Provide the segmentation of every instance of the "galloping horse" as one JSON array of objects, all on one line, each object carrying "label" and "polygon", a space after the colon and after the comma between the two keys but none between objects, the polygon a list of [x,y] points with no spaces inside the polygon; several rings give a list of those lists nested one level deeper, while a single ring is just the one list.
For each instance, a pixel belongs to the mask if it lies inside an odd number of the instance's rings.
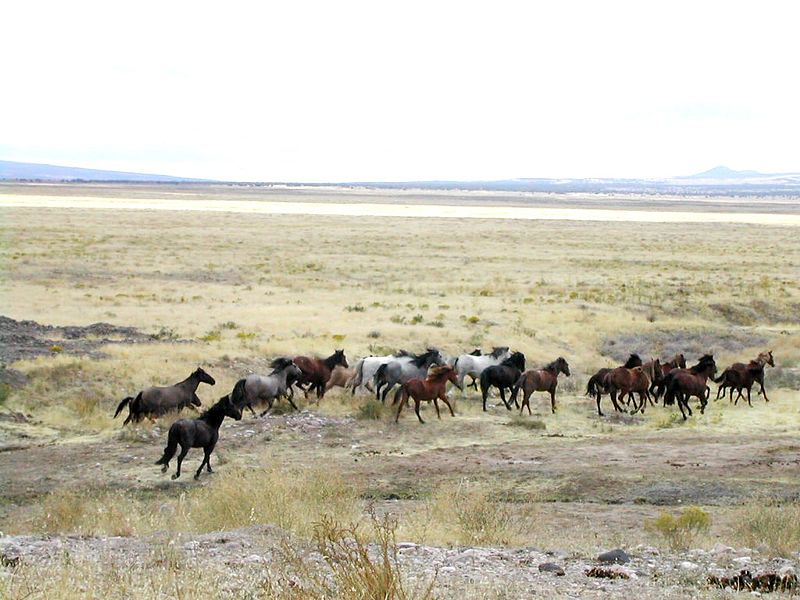
[{"label": "galloping horse", "polygon": [[238,381],[230,394],[233,403],[238,409],[248,408],[255,417],[254,404],[267,403],[267,408],[261,413],[263,417],[272,407],[275,400],[284,395],[294,410],[299,410],[292,400],[291,387],[291,381],[296,380],[302,375],[302,371],[298,368],[290,358],[281,357],[274,360],[271,364],[273,371],[267,376],[252,374]]},{"label": "galloping horse", "polygon": [[693,415],[688,401],[693,395],[700,400],[700,411],[703,415],[709,393],[706,381],[716,373],[716,364],[712,355],[706,355],[701,357],[697,364],[689,369],[674,369],[665,377],[666,387],[664,402],[665,406],[677,400],[683,419],[687,418],[686,413]]},{"label": "galloping horse", "polygon": [[[587,384],[587,389],[586,394],[591,397],[595,397],[596,399],[599,416],[603,416],[600,407],[600,403],[602,394],[610,394],[605,382],[606,375],[614,369],[610,368],[601,368],[590,378]],[[635,353],[630,355],[626,362],[622,367],[630,369],[642,365],[642,359]],[[621,412],[622,410],[613,398],[615,410]]]},{"label": "galloping horse", "polygon": [[389,392],[395,385],[400,384],[414,378],[425,378],[430,366],[434,365],[445,365],[446,359],[437,348],[428,348],[425,353],[416,356],[412,355],[402,357],[380,365],[375,373],[374,379],[376,398],[384,402]]},{"label": "galloping horse", "polygon": [[173,423],[169,429],[167,445],[162,456],[155,464],[162,465],[162,473],[168,470],[170,460],[175,455],[178,445],[182,446],[177,461],[177,472],[171,476],[173,480],[180,477],[182,462],[191,447],[200,447],[204,448],[204,458],[194,477],[197,481],[204,466],[206,466],[209,473],[213,472],[210,463],[210,456],[213,451],[218,440],[220,426],[226,416],[239,421],[242,417],[241,410],[235,406],[227,394],[196,419],[182,419]]},{"label": "galloping horse", "polygon": [[[335,350],[334,354],[323,360],[322,359],[304,356],[296,356],[293,361],[301,371],[302,375],[296,384],[303,390],[306,398],[309,390],[316,390],[317,399],[323,399],[325,392],[325,387],[331,375],[332,370],[338,365],[349,367],[343,350]],[[308,389],[303,388],[302,385],[311,384]]]},{"label": "galloping horse", "polygon": [[651,386],[650,393],[654,395],[657,401],[664,392],[664,385],[663,380],[670,371],[677,368],[686,369],[686,361],[683,353],[676,353],[672,358],[660,361],[662,376],[658,378],[654,378]]},{"label": "galloping horse", "polygon": [[114,415],[115,419],[127,404],[129,407],[129,414],[123,423],[123,426],[128,424],[131,420],[138,422],[145,416],[152,418],[174,410],[180,410],[188,405],[201,406],[201,402],[195,393],[200,383],[206,383],[210,385],[215,385],[215,380],[199,366],[188,378],[174,385],[163,387],[149,387],[139,392],[135,398],[131,397],[124,398],[119,404]]},{"label": "galloping horse", "polygon": [[609,391],[612,402],[616,407],[618,406],[616,396],[618,391],[620,394],[620,402],[627,394],[628,398],[628,404],[634,398],[633,393],[639,393],[640,404],[638,407],[634,399],[634,407],[631,414],[634,414],[640,410],[643,412],[649,397],[648,391],[651,383],[651,379],[645,371],[643,366],[638,366],[631,369],[621,367],[611,370],[606,376],[604,382],[606,387]]},{"label": "galloping horse", "polygon": [[449,381],[459,387],[456,374],[452,367],[448,365],[432,367],[426,379],[414,378],[407,381],[400,386],[394,396],[393,405],[398,404],[395,422],[399,421],[400,413],[410,397],[415,401],[415,412],[420,422],[424,424],[424,420],[420,417],[420,401],[432,401],[436,410],[437,418],[441,419],[438,400],[442,400],[447,406],[454,418],[454,412],[446,394],[446,383]]},{"label": "galloping horse", "polygon": [[542,369],[525,371],[516,382],[513,389],[511,398],[517,406],[516,396],[521,387],[523,391],[523,396],[520,408],[520,416],[526,405],[531,415],[530,401],[530,397],[534,391],[544,391],[549,392],[551,399],[551,409],[554,414],[556,410],[555,393],[558,381],[558,374],[562,373],[569,377],[570,373],[569,366],[566,360],[562,357],[558,357],[556,360],[550,363]]},{"label": "galloping horse", "polygon": [[525,368],[525,357],[523,353],[516,351],[499,365],[495,365],[485,368],[480,376],[480,385],[482,394],[483,408],[484,413],[487,410],[486,405],[488,394],[491,387],[494,386],[499,389],[501,399],[508,411],[512,408],[505,398],[505,388],[511,393],[515,384],[516,384]]},{"label": "galloping horse", "polygon": [[508,347],[494,347],[491,353],[485,355],[472,353],[468,354],[463,354],[457,357],[453,365],[457,373],[460,389],[464,389],[463,383],[464,379],[468,374],[472,380],[471,384],[477,391],[477,380],[484,369],[490,366],[497,365],[510,356],[511,353]]},{"label": "galloping horse", "polygon": [[742,396],[742,390],[746,388],[748,405],[752,406],[751,401],[751,386],[757,381],[760,385],[760,392],[764,397],[765,401],[769,402],[764,386],[764,369],[766,365],[775,366],[772,351],[763,351],[746,365],[742,363],[735,363],[723,371],[721,375],[713,381],[720,384],[716,399],[724,397],[726,388],[730,388],[730,400],[733,400],[733,393],[734,389],[738,391],[735,405]]},{"label": "galloping horse", "polygon": [[374,390],[372,383],[375,373],[380,366],[401,357],[409,356],[408,352],[401,349],[394,354],[382,356],[369,356],[358,360],[354,367],[355,373],[351,383],[351,391],[354,396],[358,387],[365,387],[368,391],[373,392]]},{"label": "galloping horse", "polygon": [[351,385],[356,373],[355,368],[345,367],[341,365],[337,365],[332,371],[329,379],[325,387],[326,392],[335,387],[347,388]]}]

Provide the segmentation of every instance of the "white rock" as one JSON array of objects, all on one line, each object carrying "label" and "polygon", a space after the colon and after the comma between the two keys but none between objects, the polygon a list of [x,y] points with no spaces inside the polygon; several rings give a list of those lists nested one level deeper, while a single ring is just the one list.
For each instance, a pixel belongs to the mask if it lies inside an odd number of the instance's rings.
[{"label": "white rock", "polygon": [[679,564],[681,569],[688,570],[694,570],[700,567],[699,566],[699,565],[695,563],[688,561],[684,561]]},{"label": "white rock", "polygon": [[712,547],[711,552],[714,554],[719,554],[730,553],[734,552],[734,548],[725,545],[720,543],[717,543]]},{"label": "white rock", "polygon": [[744,557],[738,557],[733,559],[733,562],[744,565],[744,564],[748,564],[752,561],[751,557],[747,556],[742,556]]}]

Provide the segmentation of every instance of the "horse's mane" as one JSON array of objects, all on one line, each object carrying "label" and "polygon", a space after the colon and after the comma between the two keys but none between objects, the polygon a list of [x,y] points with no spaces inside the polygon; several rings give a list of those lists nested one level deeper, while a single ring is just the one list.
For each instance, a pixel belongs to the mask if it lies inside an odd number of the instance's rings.
[{"label": "horse's mane", "polygon": [[200,420],[208,421],[210,417],[214,416],[223,410],[222,405],[224,401],[229,400],[230,396],[231,395],[227,394],[219,398],[219,399],[216,403],[207,409],[202,412],[197,419]]},{"label": "horse's mane", "polygon": [[627,360],[623,366],[629,369],[642,365],[642,361],[638,354],[632,353]]},{"label": "horse's mane", "polygon": [[438,351],[434,349],[428,348],[426,352],[418,355],[413,356],[412,361],[413,364],[418,367],[422,367],[431,356],[438,352]]},{"label": "horse's mane", "polygon": [[453,370],[452,366],[446,365],[440,365],[438,366],[433,366],[429,371],[429,377],[436,377],[446,373]]},{"label": "horse's mane", "polygon": [[411,354],[407,351],[403,349],[399,349],[394,355],[397,357],[402,357],[411,356]]},{"label": "horse's mane", "polygon": [[323,361],[327,368],[332,369],[339,363],[335,362],[338,355],[343,354],[343,350],[335,350],[334,353],[325,359]]},{"label": "horse's mane", "polygon": [[271,361],[269,365],[273,370],[273,372],[279,371],[284,369],[294,362],[290,357],[279,357]]},{"label": "horse's mane", "polygon": [[509,357],[502,362],[502,366],[524,369],[525,360],[525,356],[522,352],[516,351]]},{"label": "horse's mane", "polygon": [[477,348],[470,352],[469,355],[474,356],[482,356],[482,350],[479,348]]},{"label": "horse's mane", "polygon": [[708,364],[713,364],[714,362],[713,355],[706,354],[701,357],[696,365],[692,366],[689,370],[693,373],[698,373],[704,369]]},{"label": "horse's mane", "polygon": [[498,358],[505,352],[510,348],[506,347],[494,347],[490,355],[494,357],[494,358]]}]

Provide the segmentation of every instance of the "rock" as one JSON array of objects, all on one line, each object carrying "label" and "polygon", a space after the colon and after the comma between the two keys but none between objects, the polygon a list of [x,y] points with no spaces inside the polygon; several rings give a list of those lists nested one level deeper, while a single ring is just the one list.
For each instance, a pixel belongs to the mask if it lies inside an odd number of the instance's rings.
[{"label": "rock", "polygon": [[550,562],[538,564],[538,570],[541,572],[548,572],[553,573],[558,576],[564,576],[565,572],[563,568],[557,564]]},{"label": "rock", "polygon": [[743,565],[749,564],[752,561],[751,557],[747,556],[741,556],[743,557],[738,557],[733,559],[733,562]]},{"label": "rock", "polygon": [[623,549],[616,549],[599,554],[597,561],[604,564],[627,564],[630,560],[629,556]]},{"label": "rock", "polygon": [[686,570],[694,570],[700,567],[699,566],[699,565],[695,563],[688,561],[684,561],[679,564],[681,569]]},{"label": "rock", "polygon": [[719,554],[732,553],[735,551],[732,547],[719,543],[717,543],[712,547],[711,552],[713,554]]}]

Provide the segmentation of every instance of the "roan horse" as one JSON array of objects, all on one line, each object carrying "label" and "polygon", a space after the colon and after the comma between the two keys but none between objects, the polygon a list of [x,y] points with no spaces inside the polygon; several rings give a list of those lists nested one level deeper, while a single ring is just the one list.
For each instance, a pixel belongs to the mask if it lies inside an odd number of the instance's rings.
[{"label": "roan horse", "polygon": [[[602,394],[610,394],[609,390],[606,386],[605,376],[612,371],[612,368],[601,368],[590,378],[587,384],[587,389],[586,394],[591,397],[595,397],[597,403],[598,415],[603,416],[600,407],[600,403]],[[631,354],[624,365],[622,367],[629,369],[642,365],[642,361],[638,354]],[[615,410],[620,411],[622,410],[613,398]]]},{"label": "roan horse", "polygon": [[555,392],[557,386],[559,373],[564,373],[568,378],[570,375],[569,365],[563,357],[558,357],[556,360],[550,363],[542,369],[525,371],[516,382],[513,389],[511,398],[517,406],[516,396],[520,388],[523,390],[522,402],[520,406],[520,416],[526,405],[531,415],[530,401],[530,397],[534,391],[545,391],[549,393],[551,398],[551,407],[552,413],[556,412]]},{"label": "roan horse", "polygon": [[201,402],[195,393],[200,383],[206,383],[210,385],[215,385],[215,380],[199,366],[190,376],[175,385],[163,387],[149,387],[139,392],[136,397],[126,397],[119,404],[114,415],[115,419],[127,404],[129,407],[129,414],[123,423],[123,427],[131,421],[138,422],[145,416],[152,418],[174,410],[180,410],[188,405],[201,406]]},{"label": "roan horse", "polygon": [[672,369],[665,378],[666,390],[663,403],[668,406],[677,400],[683,419],[687,419],[686,413],[693,415],[688,403],[689,398],[695,395],[700,401],[700,413],[704,413],[709,393],[709,389],[706,382],[716,374],[716,364],[712,355],[707,354],[701,357],[697,364],[689,369]]},{"label": "roan horse", "polygon": [[373,392],[372,382],[376,371],[381,365],[392,361],[397,358],[408,356],[410,354],[404,350],[398,350],[395,354],[382,356],[369,356],[358,360],[354,367],[355,374],[350,385],[353,396],[358,387],[365,387],[368,391]]},{"label": "roan horse", "polygon": [[[298,381],[297,384],[307,397],[308,391],[316,390],[317,399],[323,399],[325,392],[325,387],[331,375],[332,370],[338,365],[349,367],[343,350],[335,350],[334,354],[325,359],[314,358],[303,356],[298,356],[294,358],[294,362],[302,372],[302,375]],[[302,386],[307,384],[311,386],[307,389]]]},{"label": "roan horse", "polygon": [[490,366],[483,370],[480,376],[480,384],[482,396],[483,408],[484,413],[487,410],[486,405],[488,394],[492,386],[497,387],[499,390],[501,399],[508,411],[512,408],[505,398],[505,389],[509,389],[510,394],[525,368],[525,357],[523,353],[516,351],[499,365]]},{"label": "roan horse", "polygon": [[742,363],[735,363],[723,371],[721,375],[713,380],[721,386],[719,386],[716,399],[724,397],[726,388],[730,388],[730,400],[733,400],[733,394],[734,390],[738,391],[736,402],[743,397],[742,390],[746,389],[748,405],[752,406],[751,401],[751,389],[754,383],[758,382],[760,386],[760,392],[764,397],[765,401],[769,402],[764,386],[764,367],[767,365],[775,367],[772,351],[763,351],[746,365]]},{"label": "roan horse", "polygon": [[477,389],[477,380],[484,369],[490,366],[499,365],[504,360],[509,357],[511,353],[508,347],[494,347],[490,354],[482,355],[477,355],[473,353],[460,355],[456,359],[453,366],[457,373],[460,389],[464,390],[463,382],[468,374],[472,379],[471,385]]},{"label": "roan horse", "polygon": [[407,381],[400,386],[394,396],[393,404],[398,404],[395,422],[399,421],[400,413],[410,397],[415,401],[415,412],[420,422],[425,424],[420,414],[420,401],[432,401],[436,410],[437,418],[441,419],[438,400],[442,400],[450,410],[451,416],[455,415],[446,393],[446,385],[449,381],[458,387],[457,375],[452,366],[447,365],[432,367],[426,379],[414,378]]},{"label": "roan horse", "polygon": [[238,409],[248,408],[255,417],[254,404],[267,403],[267,408],[260,414],[263,416],[272,409],[273,404],[276,399],[285,396],[294,410],[299,410],[292,400],[291,387],[291,381],[296,380],[303,374],[290,358],[281,357],[272,361],[270,365],[274,370],[267,376],[252,374],[236,382],[230,396],[233,403]]},{"label": "roan horse", "polygon": [[218,440],[220,426],[226,416],[239,421],[242,417],[241,410],[235,406],[227,394],[196,419],[182,419],[173,423],[169,429],[167,445],[162,456],[155,464],[162,465],[162,473],[168,471],[169,463],[176,453],[177,445],[181,445],[181,451],[177,460],[177,470],[172,476],[173,480],[180,477],[182,462],[190,448],[202,447],[204,451],[204,458],[194,477],[198,480],[204,465],[209,473],[213,472],[210,463],[210,456],[213,451]]},{"label": "roan horse", "polygon": [[380,365],[375,373],[374,379],[376,398],[384,402],[389,392],[394,386],[415,378],[424,379],[431,365],[445,365],[445,358],[437,348],[427,348],[425,353],[418,355],[411,355],[399,358]]}]

